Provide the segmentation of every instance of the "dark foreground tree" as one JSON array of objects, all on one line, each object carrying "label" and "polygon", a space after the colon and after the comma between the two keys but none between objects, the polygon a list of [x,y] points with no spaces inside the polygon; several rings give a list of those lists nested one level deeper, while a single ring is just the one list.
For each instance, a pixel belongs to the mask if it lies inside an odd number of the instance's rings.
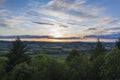
[{"label": "dark foreground tree", "polygon": [[14,67],[18,64],[22,63],[28,60],[29,59],[27,55],[25,54],[27,50],[26,45],[21,41],[19,37],[13,42],[12,43],[9,53],[7,54],[8,62],[8,67],[6,68],[7,72],[11,71],[13,68]]},{"label": "dark foreground tree", "polygon": [[105,60],[105,64],[103,65],[101,69],[102,69],[101,72],[101,74],[102,80],[120,80],[120,50],[118,49],[114,49],[109,53],[107,54]]},{"label": "dark foreground tree", "polygon": [[91,60],[93,65],[92,72],[92,76],[91,76],[93,80],[101,80],[100,75],[101,70],[101,66],[104,64],[105,60],[104,59],[105,53],[105,49],[103,45],[98,38],[98,42],[96,44],[95,48],[93,50],[92,57],[91,55]]},{"label": "dark foreground tree", "polygon": [[119,49],[120,51],[120,38],[116,41],[115,46],[115,47]]},{"label": "dark foreground tree", "polygon": [[0,80],[6,80],[7,78],[7,74],[6,70],[5,70],[7,65],[8,59],[4,57],[1,57],[0,60]]},{"label": "dark foreground tree", "polygon": [[105,54],[105,48],[102,43],[102,41],[101,43],[99,38],[98,40],[95,47],[92,51],[92,52],[91,60],[93,60],[98,57]]}]

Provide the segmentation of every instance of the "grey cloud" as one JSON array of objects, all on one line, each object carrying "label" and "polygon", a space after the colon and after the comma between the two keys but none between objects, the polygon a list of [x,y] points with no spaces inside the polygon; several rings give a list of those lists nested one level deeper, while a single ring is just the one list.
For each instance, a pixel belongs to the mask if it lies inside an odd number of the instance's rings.
[{"label": "grey cloud", "polygon": [[85,26],[86,27],[88,25],[81,24],[71,23],[67,23],[69,24],[79,26]]},{"label": "grey cloud", "polygon": [[120,36],[120,32],[116,33],[114,33],[103,35],[90,35],[83,37],[86,38],[95,38],[108,39],[118,39]]},{"label": "grey cloud", "polygon": [[88,28],[87,31],[96,30],[98,29],[96,28]]},{"label": "grey cloud", "polygon": [[113,28],[108,28],[104,30],[120,30],[120,27],[117,27]]},{"label": "grey cloud", "polygon": [[0,23],[0,27],[8,27],[7,24],[4,23]]},{"label": "grey cloud", "polygon": [[0,23],[0,27],[4,27],[9,29],[13,29],[6,23],[1,21]]},{"label": "grey cloud", "polygon": [[41,22],[34,22],[32,23],[43,25],[54,25],[54,24]]},{"label": "grey cloud", "polygon": [[0,36],[0,39],[3,39],[7,38],[11,39],[12,38],[16,38],[18,36],[21,38],[27,39],[30,38],[36,38],[40,39],[41,38],[54,39],[60,39],[58,40],[65,39],[67,40],[72,39],[82,39],[84,38],[76,37],[72,37],[60,38],[56,38],[49,36],[42,36],[30,35],[15,35],[11,36]]},{"label": "grey cloud", "polygon": [[17,30],[17,28],[13,27],[12,28],[9,24],[0,22],[0,27],[2,27],[8,29],[13,29]]},{"label": "grey cloud", "polygon": [[10,38],[9,39],[13,38],[17,38],[17,36],[21,37],[19,38],[25,38],[23,39],[28,38],[49,38],[51,36],[42,36],[30,35],[14,35],[12,36],[0,36],[0,39]]},{"label": "grey cloud", "polygon": [[57,23],[52,24],[52,23],[39,22],[34,22],[32,23],[43,25],[53,25],[58,24],[59,28],[60,27],[68,28],[69,26],[63,24]]},{"label": "grey cloud", "polygon": [[60,39],[58,40],[64,39],[69,40],[70,39],[74,39],[72,40],[77,39],[84,39],[80,37],[72,37],[60,38],[49,37],[49,39]]},{"label": "grey cloud", "polygon": [[59,28],[60,27],[68,28],[69,26],[61,24],[59,24]]}]

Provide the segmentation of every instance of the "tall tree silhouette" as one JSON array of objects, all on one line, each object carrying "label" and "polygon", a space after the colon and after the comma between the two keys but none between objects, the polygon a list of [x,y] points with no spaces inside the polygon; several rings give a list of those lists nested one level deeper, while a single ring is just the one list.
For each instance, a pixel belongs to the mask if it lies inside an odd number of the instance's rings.
[{"label": "tall tree silhouette", "polygon": [[93,50],[92,57],[91,55],[91,60],[93,64],[92,73],[92,80],[101,80],[100,74],[101,70],[101,66],[103,65],[105,61],[104,57],[105,53],[105,49],[102,43],[103,42],[100,42],[99,38],[94,49]]},{"label": "tall tree silhouette", "polygon": [[15,41],[13,41],[11,46],[10,49],[9,53],[7,54],[8,60],[8,65],[7,70],[8,72],[12,70],[14,66],[15,66],[20,63],[25,62],[27,59],[28,61],[28,56],[25,54],[27,50],[27,45],[22,42],[18,36]]},{"label": "tall tree silhouette", "polygon": [[105,53],[105,48],[102,43],[102,41],[101,43],[99,37],[95,47],[92,51],[91,59],[93,60],[94,59],[101,55],[104,55]]},{"label": "tall tree silhouette", "polygon": [[115,46],[115,47],[119,49],[120,51],[120,38],[116,41]]}]

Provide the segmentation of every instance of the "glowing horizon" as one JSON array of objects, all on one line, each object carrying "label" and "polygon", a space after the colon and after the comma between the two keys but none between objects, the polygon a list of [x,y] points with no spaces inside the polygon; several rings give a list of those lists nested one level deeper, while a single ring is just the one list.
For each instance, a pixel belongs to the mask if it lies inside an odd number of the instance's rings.
[{"label": "glowing horizon", "polygon": [[[97,39],[96,38],[92,38],[82,39],[66,39],[68,40],[64,39],[55,39],[41,38],[21,38],[21,41],[27,41],[40,42],[97,42]],[[112,40],[106,39],[100,39],[101,42],[115,42],[115,40],[113,38]],[[14,41],[16,39],[14,38],[12,39],[0,39],[0,40],[5,41]]]}]

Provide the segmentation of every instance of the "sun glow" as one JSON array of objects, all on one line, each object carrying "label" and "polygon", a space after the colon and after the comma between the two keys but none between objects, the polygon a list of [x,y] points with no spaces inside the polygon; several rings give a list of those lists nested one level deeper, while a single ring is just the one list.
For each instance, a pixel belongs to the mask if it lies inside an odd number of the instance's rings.
[{"label": "sun glow", "polygon": [[53,35],[54,38],[58,38],[62,37],[61,33],[57,32]]},{"label": "sun glow", "polygon": [[52,28],[51,31],[51,35],[52,37],[57,38],[64,37],[62,32],[61,28],[57,27],[56,28]]}]

